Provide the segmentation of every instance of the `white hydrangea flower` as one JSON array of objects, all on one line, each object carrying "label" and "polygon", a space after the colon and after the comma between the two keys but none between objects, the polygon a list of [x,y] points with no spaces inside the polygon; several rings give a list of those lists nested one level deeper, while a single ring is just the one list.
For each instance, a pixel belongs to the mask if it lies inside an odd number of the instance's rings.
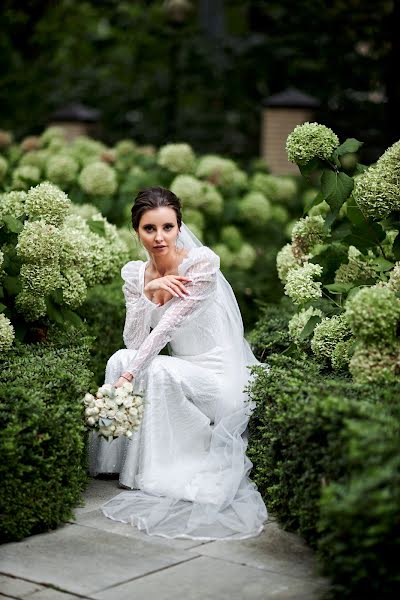
[{"label": "white hydrangea flower", "polygon": [[10,320],[3,314],[0,314],[0,352],[4,352],[8,351],[11,347],[13,343],[15,336],[15,332]]},{"label": "white hydrangea flower", "polygon": [[111,196],[116,192],[118,183],[115,170],[104,162],[97,161],[88,164],[81,172],[78,179],[79,184],[84,191],[90,195],[99,196]]},{"label": "white hydrangea flower", "polygon": [[59,287],[61,283],[61,275],[58,261],[49,261],[36,264],[32,263],[25,263],[21,265],[20,276],[23,288],[25,289],[34,295],[42,295],[46,296]]},{"label": "white hydrangea flower", "polygon": [[297,125],[287,138],[286,149],[289,161],[302,165],[307,163],[314,158],[318,158],[328,160],[330,159],[334,151],[339,145],[339,138],[331,129],[321,124],[307,122],[301,125]]},{"label": "white hydrangea flower", "polygon": [[41,262],[58,259],[60,248],[60,233],[59,229],[43,220],[30,222],[25,222],[24,227],[18,237],[18,242],[16,247],[18,255],[27,262]]},{"label": "white hydrangea flower", "polygon": [[61,225],[69,211],[71,202],[66,194],[54,184],[45,181],[38,185],[29,189],[26,199],[25,206],[25,211],[31,218],[39,218],[46,222],[56,226]]},{"label": "white hydrangea flower", "polygon": [[27,322],[35,321],[44,316],[47,310],[45,301],[43,297],[34,295],[28,291],[23,289],[16,297],[15,302],[15,307],[18,312],[22,313],[24,317]]},{"label": "white hydrangea flower", "polygon": [[171,144],[167,144],[161,147],[159,151],[157,160],[158,164],[166,168],[175,173],[190,174],[194,172],[195,166],[195,155],[190,145],[186,143]]},{"label": "white hydrangea flower", "polygon": [[24,213],[25,209],[25,203],[27,195],[25,191],[14,191],[6,193],[0,195],[0,219],[4,216],[11,215],[17,218],[21,217]]},{"label": "white hydrangea flower", "polygon": [[51,157],[48,161],[46,167],[46,176],[48,180],[55,184],[62,186],[68,185],[75,181],[79,168],[78,162],[71,156],[60,154]]},{"label": "white hydrangea flower", "polygon": [[170,190],[181,200],[183,207],[198,208],[201,206],[203,198],[203,183],[191,175],[177,175],[170,185]]},{"label": "white hydrangea flower", "polygon": [[322,296],[321,282],[317,281],[313,281],[313,277],[321,275],[323,269],[320,265],[311,263],[306,263],[302,266],[290,269],[287,274],[285,288],[285,294],[289,296],[295,304],[300,304],[317,299]]}]

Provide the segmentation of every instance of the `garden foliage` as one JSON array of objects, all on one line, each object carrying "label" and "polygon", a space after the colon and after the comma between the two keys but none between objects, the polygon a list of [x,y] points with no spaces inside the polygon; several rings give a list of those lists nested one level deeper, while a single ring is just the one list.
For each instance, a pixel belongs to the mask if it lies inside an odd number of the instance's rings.
[{"label": "garden foliage", "polygon": [[61,334],[52,327],[47,344],[19,344],[6,354],[1,363],[0,386],[0,410],[2,426],[0,434],[0,451],[2,458],[0,469],[0,541],[17,540],[32,534],[54,528],[61,522],[72,518],[74,507],[80,502],[81,494],[87,482],[86,445],[87,436],[83,422],[83,409],[78,400],[94,385],[92,372],[88,368],[89,348],[93,340],[73,328]]}]

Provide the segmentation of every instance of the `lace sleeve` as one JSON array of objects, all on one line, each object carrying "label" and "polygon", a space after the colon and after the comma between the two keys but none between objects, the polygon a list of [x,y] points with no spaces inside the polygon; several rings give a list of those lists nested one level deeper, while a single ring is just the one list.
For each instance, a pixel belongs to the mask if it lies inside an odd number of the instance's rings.
[{"label": "lace sleeve", "polygon": [[202,253],[186,270],[185,275],[193,280],[185,285],[190,294],[187,298],[175,298],[158,323],[142,344],[133,362],[128,371],[135,375],[146,368],[150,362],[172,338],[175,331],[201,312],[213,300],[217,283],[217,273],[219,266],[219,257],[207,247],[201,247]]},{"label": "lace sleeve", "polygon": [[131,349],[138,349],[150,332],[150,325],[151,311],[156,307],[146,296],[141,290],[139,279],[140,268],[143,263],[140,261],[130,261],[121,269],[121,275],[125,282],[122,288],[125,297],[126,307],[126,315],[123,333],[123,338],[126,348]]}]

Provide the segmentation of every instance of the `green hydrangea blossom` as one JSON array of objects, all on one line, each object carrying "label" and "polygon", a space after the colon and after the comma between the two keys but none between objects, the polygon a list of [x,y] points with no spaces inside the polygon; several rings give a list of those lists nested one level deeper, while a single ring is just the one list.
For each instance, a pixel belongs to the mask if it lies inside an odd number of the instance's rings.
[{"label": "green hydrangea blossom", "polygon": [[322,296],[321,286],[321,282],[317,281],[313,281],[313,277],[321,275],[323,269],[320,265],[311,263],[305,263],[304,265],[290,269],[287,273],[286,278],[286,282],[284,290],[286,295],[290,297],[295,304],[300,304],[317,299]]},{"label": "green hydrangea blossom", "polygon": [[235,255],[226,245],[222,243],[218,243],[212,247],[213,251],[220,257],[221,269],[229,269],[234,264],[235,260]]},{"label": "green hydrangea blossom", "polygon": [[397,381],[400,373],[400,344],[397,340],[388,345],[383,343],[367,344],[359,343],[349,363],[349,370],[354,379],[357,383],[366,384],[374,383],[377,384],[385,384]]},{"label": "green hydrangea blossom", "polygon": [[29,322],[37,320],[42,317],[46,315],[46,306],[45,299],[41,296],[37,296],[32,294],[27,290],[23,290],[16,296],[15,303],[15,307],[18,312],[23,314],[25,320]]},{"label": "green hydrangea blossom", "polygon": [[338,343],[350,338],[351,334],[351,331],[344,315],[335,315],[331,317],[325,317],[321,322],[316,325],[311,343],[311,349],[318,358],[322,360],[331,360],[333,352]]},{"label": "green hydrangea blossom", "polygon": [[245,270],[250,269],[253,265],[255,261],[257,256],[256,251],[250,243],[244,242],[239,250],[236,254],[234,260],[235,265],[240,269]]},{"label": "green hydrangea blossom", "polygon": [[217,217],[221,215],[223,211],[224,205],[224,201],[222,196],[215,186],[207,182],[205,182],[203,186],[203,196],[201,205],[201,209],[207,214],[212,217]]},{"label": "green hydrangea blossom", "polygon": [[288,272],[292,269],[301,266],[302,261],[294,256],[292,246],[291,244],[287,244],[283,246],[277,254],[276,262],[278,275],[282,283],[286,282]]},{"label": "green hydrangea blossom", "polygon": [[117,182],[116,173],[114,169],[103,162],[96,161],[87,165],[81,172],[78,179],[79,184],[84,191],[90,195],[99,196],[110,196],[114,194],[117,188]]},{"label": "green hydrangea blossom", "polygon": [[354,338],[350,338],[346,340],[339,341],[334,348],[331,355],[331,360],[332,368],[336,371],[348,370],[348,368],[351,357],[351,349],[354,343]]},{"label": "green hydrangea blossom", "polygon": [[324,219],[320,216],[307,216],[296,222],[291,231],[293,254],[296,256],[300,257],[308,253],[317,243],[322,243],[327,236],[328,232],[325,226]]},{"label": "green hydrangea blossom", "polygon": [[229,249],[234,252],[238,252],[243,244],[243,240],[242,235],[239,229],[234,225],[227,225],[222,228],[221,233],[221,241],[226,244]]},{"label": "green hydrangea blossom", "polygon": [[263,226],[271,219],[272,213],[271,203],[261,192],[251,192],[243,197],[239,204],[239,214],[244,220],[255,226]]},{"label": "green hydrangea blossom", "polygon": [[71,268],[63,272],[61,280],[61,287],[63,295],[63,300],[68,307],[74,309],[82,305],[86,298],[87,294],[87,287],[83,278],[77,270]]},{"label": "green hydrangea blossom", "polygon": [[0,314],[0,352],[7,352],[11,347],[13,343],[15,336],[15,332],[10,320],[3,314]]},{"label": "green hydrangea blossom", "polygon": [[[217,155],[205,155],[199,160],[196,171],[196,177],[206,179],[211,183],[220,187],[228,186],[233,183],[240,184],[241,180],[243,181],[243,177],[235,173],[239,170],[235,162],[229,159],[223,158]],[[234,181],[235,175],[238,180]]]},{"label": "green hydrangea blossom", "polygon": [[46,166],[46,176],[48,180],[55,184],[62,186],[68,185],[74,181],[75,181],[79,168],[77,161],[71,156],[59,154],[61,155],[56,155],[50,158]]},{"label": "green hydrangea blossom", "polygon": [[304,165],[314,158],[318,158],[329,161],[335,149],[339,146],[339,137],[329,128],[315,122],[311,123],[307,122],[297,126],[289,135],[286,142],[286,149],[289,161],[300,165]]},{"label": "green hydrangea blossom", "polygon": [[69,213],[75,215],[77,215],[81,217],[86,220],[99,213],[98,208],[92,204],[87,203],[79,204],[71,203]]},{"label": "green hydrangea blossom", "polygon": [[356,178],[353,191],[353,196],[360,208],[366,216],[377,219],[381,219],[389,215],[392,211],[400,209],[400,191],[398,186],[392,183],[390,173],[385,175],[382,169],[377,166],[373,166]]},{"label": "green hydrangea blossom", "polygon": [[23,289],[34,295],[41,295],[46,296],[59,287],[61,283],[61,278],[60,269],[58,261],[49,261],[37,264],[25,263],[21,265],[20,276],[23,288]]},{"label": "green hydrangea blossom", "polygon": [[190,145],[185,143],[179,143],[177,144],[166,144],[160,148],[157,161],[159,165],[164,167],[175,173],[188,174],[194,173],[196,161],[195,155]]},{"label": "green hydrangea blossom", "polygon": [[289,219],[289,213],[285,207],[281,205],[274,204],[271,208],[271,219],[277,222],[278,224],[283,225],[287,224],[287,223]]},{"label": "green hydrangea blossom", "polygon": [[47,161],[49,160],[50,154],[47,150],[33,150],[25,153],[21,158],[19,162],[19,166],[33,166],[39,169],[40,172],[44,171]]},{"label": "green hydrangea blossom", "polygon": [[27,194],[25,204],[25,211],[31,218],[40,218],[46,222],[56,226],[61,225],[69,211],[71,203],[67,195],[58,187],[48,182],[44,182],[30,189]]},{"label": "green hydrangea blossom", "polygon": [[361,280],[376,278],[376,272],[363,258],[363,256],[359,250],[354,246],[350,246],[348,250],[348,263],[344,263],[340,265],[335,274],[335,283],[350,283]]},{"label": "green hydrangea blossom", "polygon": [[42,220],[30,222],[25,222],[24,227],[18,237],[18,242],[16,247],[17,253],[25,262],[43,262],[57,259],[60,251],[60,230],[54,226]]},{"label": "green hydrangea blossom", "polygon": [[4,178],[7,172],[8,168],[8,161],[2,156],[0,156],[0,180],[1,182]]},{"label": "green hydrangea blossom", "polygon": [[172,182],[169,189],[180,199],[184,208],[198,208],[202,205],[203,199],[203,183],[191,175],[177,175]]},{"label": "green hydrangea blossom", "polygon": [[203,214],[198,210],[189,208],[185,208],[183,212],[183,220],[186,224],[190,223],[190,226],[195,225],[199,230],[203,230],[205,223],[205,219]]},{"label": "green hydrangea blossom", "polygon": [[264,173],[255,173],[252,178],[250,184],[251,189],[262,193],[269,199],[274,202],[286,202],[291,200],[296,196],[297,190],[297,186],[294,180],[289,177],[283,176],[276,176]]},{"label": "green hydrangea blossom", "polygon": [[117,158],[129,156],[134,156],[137,150],[137,146],[135,142],[129,139],[121,140],[114,146]]},{"label": "green hydrangea blossom", "polygon": [[394,292],[387,287],[374,286],[372,287],[365,287],[360,290],[346,302],[345,311],[347,320],[355,336],[366,341],[372,341],[380,342],[393,340],[396,334],[396,330],[400,317],[400,301],[396,296]]},{"label": "green hydrangea blossom", "polygon": [[391,182],[399,186],[400,180],[400,141],[397,141],[385,151],[383,155],[377,161],[376,165],[381,171],[390,176]]},{"label": "green hydrangea blossom", "polygon": [[389,277],[389,279],[387,283],[388,288],[397,293],[400,292],[400,262],[396,262],[393,268],[390,272]]},{"label": "green hydrangea blossom", "polygon": [[40,136],[40,143],[44,146],[48,145],[56,139],[65,142],[65,132],[63,128],[58,126],[51,126],[46,128]]},{"label": "green hydrangea blossom", "polygon": [[12,187],[17,190],[26,190],[33,185],[37,184],[40,179],[40,170],[36,167],[27,165],[25,166],[20,166],[15,169],[13,173],[12,180]]},{"label": "green hydrangea blossom", "polygon": [[303,345],[304,341],[300,340],[300,335],[304,328],[307,323],[312,316],[318,316],[322,317],[323,313],[322,311],[313,307],[310,307],[306,309],[302,309],[297,313],[293,315],[288,324],[288,328],[289,334],[293,341],[298,345]]},{"label": "green hydrangea blossom", "polygon": [[26,192],[20,191],[13,191],[0,195],[0,220],[3,216],[10,215],[14,216],[17,218],[21,217],[24,213],[25,209],[25,203],[27,195]]}]

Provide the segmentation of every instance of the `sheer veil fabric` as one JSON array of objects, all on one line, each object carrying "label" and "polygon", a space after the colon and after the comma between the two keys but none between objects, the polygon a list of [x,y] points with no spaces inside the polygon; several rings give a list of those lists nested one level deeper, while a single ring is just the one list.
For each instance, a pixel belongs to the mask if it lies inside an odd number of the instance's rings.
[{"label": "sheer veil fabric", "polygon": [[[184,472],[178,475],[181,485],[176,485],[176,493],[165,495],[162,490],[136,489],[121,492],[101,507],[104,514],[109,518],[134,525],[152,535],[163,536],[169,538],[186,538],[204,540],[227,539],[242,539],[258,535],[263,530],[263,524],[267,518],[267,510],[260,494],[249,476],[253,464],[246,455],[247,441],[246,433],[249,418],[254,407],[244,389],[251,377],[249,367],[259,364],[244,336],[242,317],[232,288],[218,268],[214,300],[220,325],[218,343],[220,354],[224,357],[220,380],[222,393],[218,394],[213,420],[208,427],[209,434],[207,446],[196,466],[196,472],[186,476]],[[183,222],[179,238],[187,250],[204,247]],[[145,388],[151,389],[147,374],[138,382]],[[128,444],[139,444],[139,431]]]}]

